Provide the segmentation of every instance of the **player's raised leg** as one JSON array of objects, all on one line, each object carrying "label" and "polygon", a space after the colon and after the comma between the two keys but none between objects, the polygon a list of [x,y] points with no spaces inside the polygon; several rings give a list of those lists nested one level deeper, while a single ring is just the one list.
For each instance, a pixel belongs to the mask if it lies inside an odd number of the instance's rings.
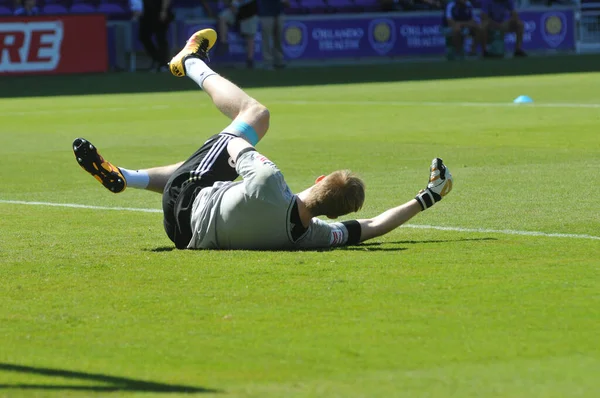
[{"label": "player's raised leg", "polygon": [[250,96],[235,84],[215,72],[207,65],[208,59],[208,52],[217,41],[217,33],[211,29],[204,29],[193,34],[188,40],[184,48],[170,61],[170,69],[173,75],[180,77],[187,76],[196,82],[210,97],[215,106],[224,114],[234,121],[231,126],[225,129],[226,132],[237,133],[254,145],[266,134],[269,126],[270,115],[266,107]]},{"label": "player's raised leg", "polygon": [[[188,76],[198,84],[211,98],[216,107],[233,121],[229,126],[224,129],[225,133],[240,136],[255,146],[268,130],[270,116],[267,108],[246,93],[233,83],[214,72],[207,64],[209,59],[208,52],[213,46],[218,38],[215,31],[211,29],[204,29],[193,34],[184,47],[171,61],[169,65],[172,74],[178,77]],[[73,144],[73,149],[79,165],[112,192],[118,193],[129,187],[149,190],[155,192],[162,193],[168,180],[183,162],[171,165],[146,169],[134,170],[117,167],[104,159],[90,142],[82,138],[77,138]]]},{"label": "player's raised leg", "polygon": [[120,193],[127,187],[143,189],[159,193],[162,193],[169,178],[182,162],[171,165],[139,170],[132,170],[118,167],[107,161],[99,154],[97,149],[92,143],[85,139],[81,138],[77,138],[73,143],[73,150],[78,164],[109,190],[114,193]]}]

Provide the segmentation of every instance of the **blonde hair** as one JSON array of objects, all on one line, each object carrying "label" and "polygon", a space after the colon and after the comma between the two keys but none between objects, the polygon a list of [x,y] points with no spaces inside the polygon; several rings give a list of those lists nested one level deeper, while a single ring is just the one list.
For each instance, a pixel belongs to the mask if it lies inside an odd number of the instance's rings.
[{"label": "blonde hair", "polygon": [[365,199],[365,186],[362,180],[349,170],[338,170],[328,175],[311,189],[310,194],[305,203],[309,211],[315,216],[322,215],[333,218],[357,211],[362,207]]}]

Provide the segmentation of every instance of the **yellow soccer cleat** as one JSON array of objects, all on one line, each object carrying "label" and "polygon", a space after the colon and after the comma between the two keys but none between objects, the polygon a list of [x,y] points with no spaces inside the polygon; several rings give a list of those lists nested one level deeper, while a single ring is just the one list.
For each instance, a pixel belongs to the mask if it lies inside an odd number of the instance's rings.
[{"label": "yellow soccer cleat", "polygon": [[76,159],[80,166],[102,184],[107,189],[114,193],[122,192],[126,187],[126,181],[122,173],[119,168],[106,161],[97,151],[96,147],[88,141],[82,138],[77,138],[73,143],[73,149]]},{"label": "yellow soccer cleat", "polygon": [[191,56],[200,58],[207,63],[209,59],[208,52],[216,42],[217,38],[217,34],[215,30],[211,29],[204,29],[194,33],[188,40],[183,49],[176,55],[172,59],[169,64],[169,67],[172,74],[177,77],[184,77],[186,74],[184,63],[187,58]]}]

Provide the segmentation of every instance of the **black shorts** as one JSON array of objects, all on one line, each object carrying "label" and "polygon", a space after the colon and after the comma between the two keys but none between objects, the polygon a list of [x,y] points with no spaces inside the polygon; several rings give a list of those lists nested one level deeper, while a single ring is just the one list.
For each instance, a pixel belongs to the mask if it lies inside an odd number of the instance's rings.
[{"label": "black shorts", "polygon": [[234,181],[238,176],[235,167],[234,162],[230,160],[227,150],[227,143],[236,136],[225,133],[221,133],[211,137],[187,160],[175,171],[166,184],[163,194],[164,227],[168,236],[175,244],[178,249],[185,249],[192,238],[191,217],[193,202],[201,189],[212,185],[218,181]]}]

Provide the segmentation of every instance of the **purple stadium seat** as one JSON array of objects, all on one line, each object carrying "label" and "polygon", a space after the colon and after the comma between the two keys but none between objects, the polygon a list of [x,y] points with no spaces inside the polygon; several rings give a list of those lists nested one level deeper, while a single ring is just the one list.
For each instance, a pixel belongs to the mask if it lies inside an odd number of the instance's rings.
[{"label": "purple stadium seat", "polygon": [[42,9],[42,13],[46,15],[55,15],[66,14],[68,13],[68,9],[64,6],[59,4],[46,4]]},{"label": "purple stadium seat", "polygon": [[74,3],[71,7],[69,11],[71,12],[69,13],[82,14],[93,13],[97,12],[96,8],[92,5],[83,3]]},{"label": "purple stadium seat", "polygon": [[300,3],[299,0],[290,0],[288,5],[285,10],[285,13],[293,15],[302,14],[306,12],[304,8]]},{"label": "purple stadium seat", "polygon": [[324,0],[302,0],[301,5],[311,13],[323,13],[327,11],[328,7]]},{"label": "purple stadium seat", "polygon": [[361,8],[357,6],[356,5],[353,0],[327,0],[327,3],[329,7],[334,9],[335,11],[346,12],[353,12],[361,10]]},{"label": "purple stadium seat", "polygon": [[99,4],[115,4],[121,7],[122,8],[129,9],[129,1],[127,0],[100,0]]},{"label": "purple stadium seat", "polygon": [[129,13],[129,9],[119,4],[113,3],[102,3],[97,6],[97,11],[101,13],[113,15],[124,15]]},{"label": "purple stadium seat", "polygon": [[0,5],[0,16],[8,16],[13,14],[13,13],[12,9],[6,6],[2,5]]},{"label": "purple stadium seat", "polygon": [[378,0],[355,0],[355,4],[359,7],[364,11],[366,12],[375,11],[381,11],[381,7]]}]

